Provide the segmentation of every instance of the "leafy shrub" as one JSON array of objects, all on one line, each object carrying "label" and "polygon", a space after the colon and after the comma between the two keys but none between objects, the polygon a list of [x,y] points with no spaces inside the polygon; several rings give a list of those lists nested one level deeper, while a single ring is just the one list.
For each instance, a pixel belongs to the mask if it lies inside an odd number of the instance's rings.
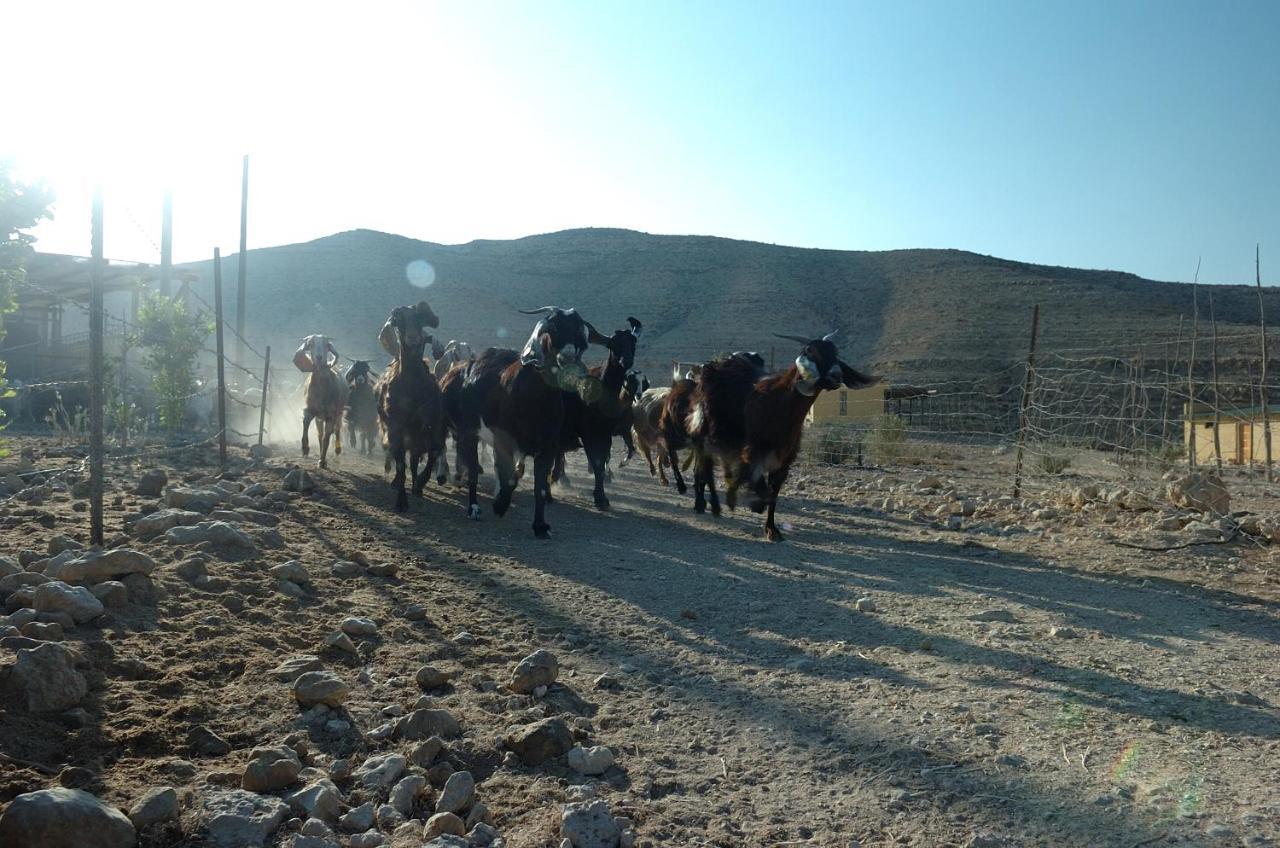
[{"label": "leafy shrub", "polygon": [[1074,458],[1071,454],[1060,448],[1050,448],[1045,446],[1037,454],[1036,464],[1041,472],[1051,475],[1061,474],[1071,466]]},{"label": "leafy shrub", "polygon": [[901,461],[907,457],[910,452],[907,442],[907,425],[901,418],[891,415],[881,415],[872,420],[865,442],[868,454],[876,461],[882,463],[893,463]]}]

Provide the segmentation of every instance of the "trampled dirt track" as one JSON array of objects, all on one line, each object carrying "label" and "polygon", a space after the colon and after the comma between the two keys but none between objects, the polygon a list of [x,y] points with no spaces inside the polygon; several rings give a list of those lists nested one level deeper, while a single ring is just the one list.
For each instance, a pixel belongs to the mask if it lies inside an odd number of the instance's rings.
[{"label": "trampled dirt track", "polygon": [[[9,710],[0,716],[0,743],[13,755],[57,769],[64,763],[89,767],[103,797],[125,808],[148,784],[176,785],[187,811],[181,827],[153,835],[151,845],[201,845],[196,807],[206,787],[236,782],[249,748],[278,741],[297,727],[298,706],[268,671],[291,654],[316,653],[352,684],[350,734],[312,736],[312,749],[332,759],[399,748],[364,736],[393,704],[409,709],[419,695],[412,676],[425,660],[460,671],[454,687],[435,701],[461,719],[466,736],[451,747],[451,762],[470,768],[508,846],[556,846],[563,786],[583,779],[559,761],[539,768],[502,766],[496,740],[508,726],[550,713],[585,716],[591,742],[612,747],[618,762],[599,782],[615,814],[634,819],[641,844],[739,846],[1268,844],[1280,838],[1280,803],[1273,788],[1280,755],[1280,612],[1270,551],[1193,550],[1162,556],[1120,549],[1086,535],[991,538],[955,533],[872,509],[846,485],[884,472],[810,469],[785,490],[779,518],[792,525],[787,543],[772,546],[759,538],[760,518],[744,511],[713,520],[633,465],[616,473],[608,515],[595,512],[585,488],[565,490],[549,512],[554,540],[534,541],[527,484],[504,519],[465,520],[460,491],[432,486],[404,517],[390,513],[391,492],[372,462],[346,454],[340,471],[314,471],[318,493],[290,502],[280,516],[284,548],[209,561],[208,573],[226,581],[209,591],[193,588],[171,572],[180,555],[163,544],[138,545],[166,563],[152,576],[164,593],[154,608],[132,606],[74,632],[101,671],[87,705],[94,722],[78,731]],[[561,682],[540,702],[498,691],[520,658],[541,646],[559,656]],[[0,553],[40,547],[57,531],[83,536],[84,515],[56,496],[45,507],[59,518],[54,528],[6,534]],[[361,644],[359,661],[322,644],[347,614],[376,619],[381,636]],[[302,601],[279,594],[265,570],[290,558],[306,564],[314,585]],[[357,552],[402,566],[395,579],[336,577],[328,566]],[[196,724],[226,737],[233,750],[222,757],[194,757],[185,740]],[[29,770],[9,770],[0,798],[57,781]],[[278,488],[288,457],[242,476]],[[426,622],[408,622],[400,614],[410,602],[427,605]],[[592,687],[601,672],[618,679],[618,688]],[[133,512],[144,499],[126,495],[118,512]],[[451,640],[461,630],[477,637],[473,646]]]}]

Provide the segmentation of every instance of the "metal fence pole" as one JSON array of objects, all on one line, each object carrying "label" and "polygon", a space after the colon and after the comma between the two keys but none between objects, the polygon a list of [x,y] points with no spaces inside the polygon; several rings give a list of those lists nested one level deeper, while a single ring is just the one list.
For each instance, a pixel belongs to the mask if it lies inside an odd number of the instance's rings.
[{"label": "metal fence pole", "polygon": [[1033,309],[1033,317],[1023,396],[1021,401],[1018,444],[1016,458],[1013,497],[1020,497],[1024,449],[1030,400],[1033,387],[1035,356],[1038,332],[1039,312],[1039,307],[1037,303]]},{"label": "metal fence pole", "polygon": [[226,469],[227,449],[226,399],[223,327],[224,323],[222,289],[220,248],[214,248],[214,288],[216,327],[216,342],[219,434],[218,438],[220,467]]},{"label": "metal fence pole", "polygon": [[92,213],[92,238],[90,319],[89,326],[90,362],[90,530],[91,544],[100,546],[104,544],[103,488],[103,423],[104,354],[103,347],[104,319],[103,289],[104,285],[103,204],[103,189],[99,186],[94,189]]}]

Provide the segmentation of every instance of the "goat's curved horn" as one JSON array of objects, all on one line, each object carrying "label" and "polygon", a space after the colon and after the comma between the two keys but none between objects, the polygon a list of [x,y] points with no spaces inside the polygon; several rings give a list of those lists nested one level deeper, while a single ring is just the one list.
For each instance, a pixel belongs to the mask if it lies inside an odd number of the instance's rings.
[{"label": "goat's curved horn", "polygon": [[824,341],[831,341],[837,334],[839,330],[834,330],[829,333],[823,336],[822,339]]},{"label": "goat's curved horn", "polygon": [[543,314],[550,315],[556,311],[556,307],[549,306],[539,308],[530,310],[521,309],[517,311],[523,314],[531,315],[538,314]]},{"label": "goat's curved horn", "polygon": [[809,344],[811,340],[800,336],[774,333],[773,335],[780,338],[797,342],[803,344]]},{"label": "goat's curved horn", "polygon": [[627,320],[631,327],[631,332],[638,337],[642,329],[642,323],[637,319],[633,317],[628,317]]}]

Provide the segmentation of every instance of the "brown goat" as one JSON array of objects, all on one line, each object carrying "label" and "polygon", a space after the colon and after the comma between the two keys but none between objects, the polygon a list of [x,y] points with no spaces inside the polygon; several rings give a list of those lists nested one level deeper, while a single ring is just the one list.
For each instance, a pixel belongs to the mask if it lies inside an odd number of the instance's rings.
[{"label": "brown goat", "polygon": [[305,400],[301,449],[304,456],[310,455],[309,431],[312,420],[316,421],[320,453],[319,467],[327,469],[327,450],[330,437],[335,438],[335,455],[341,455],[341,427],[349,390],[345,381],[333,368],[339,358],[336,348],[324,335],[312,335],[305,339],[293,358],[296,366],[307,372],[304,389]]},{"label": "brown goat", "polygon": [[[669,462],[662,436],[661,418],[665,400],[672,390],[668,387],[646,389],[640,396],[634,405],[632,427],[635,445],[646,459],[651,476],[659,476],[664,487],[670,485],[665,470]],[[655,466],[653,452],[658,451],[658,459]]]},{"label": "brown goat", "polygon": [[[414,493],[419,496],[443,448],[445,434],[442,396],[436,380],[424,361],[424,348],[429,338],[425,328],[438,326],[439,321],[426,302],[420,302],[416,307],[402,306],[393,310],[379,335],[379,342],[394,358],[377,382],[378,414],[386,454],[384,470],[389,471],[393,462],[396,470],[393,485],[396,491],[396,511],[404,511],[409,507],[405,488],[407,451]],[[427,458],[425,468],[419,473],[419,463],[425,454]]]},{"label": "brown goat", "polygon": [[727,504],[734,509],[738,487],[747,481],[754,493],[751,510],[766,513],[765,533],[770,542],[783,540],[774,520],[778,494],[800,449],[805,418],[819,391],[868,386],[878,381],[841,362],[831,334],[820,339],[806,341],[797,337],[781,336],[805,344],[795,363],[781,373],[761,377],[763,363],[736,354],[706,365],[699,377],[691,399],[687,427],[697,455],[695,471],[695,510],[705,510],[703,488],[708,489],[713,514],[719,515],[719,505],[714,486],[714,461],[720,461],[725,479]]}]

